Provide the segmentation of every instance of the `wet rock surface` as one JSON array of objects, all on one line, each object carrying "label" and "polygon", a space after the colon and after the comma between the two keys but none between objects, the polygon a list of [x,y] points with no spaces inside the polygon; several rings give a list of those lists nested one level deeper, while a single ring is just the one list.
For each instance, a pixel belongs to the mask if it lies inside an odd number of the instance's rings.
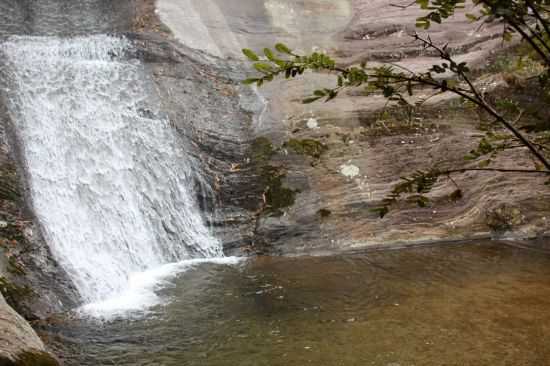
[{"label": "wet rock surface", "polygon": [[161,97],[163,109],[183,140],[190,157],[195,160],[197,167],[201,167],[196,173],[196,190],[199,202],[216,234],[224,243],[225,250],[229,253],[249,245],[254,235],[255,216],[261,201],[261,188],[258,182],[257,175],[251,165],[250,152],[253,136],[251,126],[253,113],[242,106],[238,93],[250,93],[241,88],[236,73],[229,64],[214,68],[204,64],[206,56],[185,48],[166,38],[153,33],[128,34],[138,49],[139,56],[146,64],[157,86]]},{"label": "wet rock surface", "polygon": [[26,318],[31,320],[45,318],[51,314],[65,310],[75,306],[78,301],[78,297],[74,288],[63,269],[56,263],[44,239],[32,213],[32,204],[27,192],[26,181],[20,165],[21,159],[18,149],[17,139],[13,130],[13,126],[5,109],[0,106],[0,176],[2,188],[0,198],[0,250],[2,254],[0,262],[0,290],[10,305]]},{"label": "wet rock surface", "polygon": [[28,323],[7,304],[0,294],[0,364],[8,366],[56,366],[60,364],[55,359],[47,353],[43,343]]},{"label": "wet rock surface", "polygon": [[[457,175],[455,181],[441,180],[430,195],[432,203],[423,209],[406,203],[393,207],[389,215],[381,219],[371,209],[377,207],[400,177],[436,164],[463,165],[465,156],[483,135],[479,130],[480,118],[476,112],[445,96],[434,99],[408,121],[400,113],[382,118],[385,102],[381,97],[365,97],[353,90],[329,103],[303,105],[299,101],[317,87],[335,85],[331,75],[307,74],[299,80],[275,82],[263,88],[258,96],[264,107],[257,110],[248,131],[238,119],[212,130],[203,150],[208,154],[210,146],[220,146],[216,141],[239,141],[239,151],[246,151],[244,146],[265,138],[271,146],[268,156],[258,162],[255,175],[245,175],[249,170],[238,170],[229,175],[236,182],[246,182],[246,196],[240,190],[222,189],[244,220],[255,220],[250,243],[254,252],[277,254],[324,254],[382,246],[397,246],[449,240],[459,240],[500,236],[520,239],[546,236],[550,229],[550,195],[543,177],[494,173],[471,172]],[[325,49],[344,65],[364,60],[397,62],[402,66],[415,70],[425,69],[437,60],[413,43],[408,34],[415,30],[415,19],[422,13],[415,7],[400,9],[382,1],[372,2],[358,0],[350,2],[353,16],[344,30],[333,29],[332,37],[319,38],[316,45]],[[484,27],[477,30],[460,12],[444,25],[432,27],[429,34],[438,42],[447,42],[458,59],[467,62],[482,73],[488,59],[501,51],[497,27]],[[201,59],[222,75],[240,76],[251,69],[250,65],[233,61],[231,53],[221,59],[219,52],[208,57],[208,48],[201,47]],[[504,168],[533,168],[533,162],[524,150],[504,152],[492,164]],[[308,33],[307,29],[289,31],[289,25],[300,24],[298,19],[281,21],[271,16],[273,31],[269,38],[288,40]],[[491,214],[505,203],[514,207],[514,219],[504,225],[507,230],[495,230]],[[221,23],[218,11],[213,19],[201,12],[203,24],[231,32],[234,20],[230,13]],[[247,22],[243,22],[237,45],[261,51],[256,38],[244,36]],[[315,140],[327,148],[321,153],[310,154],[295,141]],[[272,209],[266,195],[281,192],[288,206]],[[280,186],[274,188],[260,179],[267,168],[276,174]],[[463,199],[451,199],[455,182],[463,192]],[[492,89],[502,86],[502,82],[493,79],[481,87]],[[229,72],[219,65],[232,64],[241,72]],[[223,14],[223,7],[214,1],[207,6],[216,7]],[[226,158],[232,147],[227,143],[223,148]],[[244,153],[234,163],[248,159]],[[303,50],[303,44],[295,40],[294,45]],[[285,198],[289,191],[295,195],[291,200]],[[281,6],[291,6],[280,0]],[[253,153],[247,156],[253,162]]]}]

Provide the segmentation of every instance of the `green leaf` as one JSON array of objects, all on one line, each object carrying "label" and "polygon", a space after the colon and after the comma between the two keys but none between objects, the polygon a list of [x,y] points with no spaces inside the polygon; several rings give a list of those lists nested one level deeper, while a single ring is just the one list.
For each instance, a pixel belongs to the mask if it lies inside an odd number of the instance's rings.
[{"label": "green leaf", "polygon": [[416,26],[417,28],[421,28],[426,30],[430,28],[430,21],[423,17],[422,18],[418,18],[416,21]]},{"label": "green leaf", "polygon": [[260,60],[258,56],[252,50],[248,49],[242,49],[243,54],[251,61],[258,61]]},{"label": "green leaf", "polygon": [[271,61],[275,61],[276,59],[273,54],[271,50],[268,48],[264,48],[264,53],[267,58]]},{"label": "green leaf", "polygon": [[378,214],[380,218],[384,218],[389,212],[389,208],[386,206],[382,206],[384,207],[381,207],[370,209],[371,212]]},{"label": "green leaf", "polygon": [[479,20],[479,17],[473,14],[467,13],[466,15],[467,19],[471,21],[471,22],[475,22]]},{"label": "green leaf", "polygon": [[447,84],[447,87],[450,88],[454,88],[458,86],[458,82],[459,81],[455,80],[449,79],[451,80],[446,80]]},{"label": "green leaf", "polygon": [[328,97],[325,102],[327,102],[337,97],[338,93],[337,91],[331,90],[330,89]]},{"label": "green leaf", "polygon": [[431,69],[430,70],[437,73],[444,73],[446,72],[445,68],[440,66],[441,65],[433,65]]},{"label": "green leaf", "polygon": [[431,12],[430,19],[433,21],[439,24],[441,24],[442,20],[441,14],[439,13],[434,13],[436,12],[432,13]]},{"label": "green leaf", "polygon": [[504,41],[508,42],[512,41],[513,36],[511,32],[505,31],[502,36],[502,37]]},{"label": "green leaf", "polygon": [[489,159],[481,161],[478,165],[479,168],[485,168],[489,166],[491,162],[491,159]]},{"label": "green leaf", "polygon": [[424,196],[419,196],[417,199],[417,205],[422,208],[427,207],[429,203],[430,199]]},{"label": "green leaf", "polygon": [[423,9],[427,9],[429,5],[429,0],[416,0],[416,3]]},{"label": "green leaf", "polygon": [[242,84],[249,85],[254,84],[258,82],[258,79],[256,78],[249,78],[241,82],[244,83]]},{"label": "green leaf", "polygon": [[276,59],[272,60],[276,65],[283,69],[286,69],[288,65],[287,62],[288,61],[278,60],[280,59]]},{"label": "green leaf", "polygon": [[259,62],[254,64],[254,67],[256,70],[265,74],[268,74],[272,72],[273,70],[272,66],[271,65],[266,63],[261,63]]},{"label": "green leaf", "polygon": [[457,67],[458,72],[465,73],[469,72],[470,71],[468,67],[466,62],[461,62]]},{"label": "green leaf", "polygon": [[383,93],[384,97],[388,98],[392,96],[395,92],[395,89],[391,86],[389,86],[385,85],[383,89]]},{"label": "green leaf", "polygon": [[455,202],[463,198],[463,194],[462,190],[458,189],[455,190],[455,191],[450,194],[449,198],[454,202]]},{"label": "green leaf", "polygon": [[275,46],[275,48],[278,52],[287,54],[291,55],[292,53],[291,49],[290,49],[285,45],[282,43],[277,43]]},{"label": "green leaf", "polygon": [[310,104],[318,100],[323,97],[317,96],[315,97],[311,97],[303,99],[302,102],[304,104]]}]

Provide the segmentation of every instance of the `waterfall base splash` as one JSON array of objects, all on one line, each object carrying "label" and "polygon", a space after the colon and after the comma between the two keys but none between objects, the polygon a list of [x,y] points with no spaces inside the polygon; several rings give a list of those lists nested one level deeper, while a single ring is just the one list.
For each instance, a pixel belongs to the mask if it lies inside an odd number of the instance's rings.
[{"label": "waterfall base splash", "polygon": [[127,288],[122,292],[109,299],[85,305],[81,307],[78,311],[81,316],[91,316],[97,318],[109,319],[118,316],[127,316],[131,314],[140,314],[147,313],[147,309],[157,305],[162,304],[165,300],[160,297],[155,291],[166,285],[180,273],[190,270],[199,265],[204,264],[235,265],[242,261],[242,258],[232,257],[225,257],[223,258],[213,258],[191,259],[175,263],[166,264],[159,267],[142,272],[136,273],[130,275]]}]

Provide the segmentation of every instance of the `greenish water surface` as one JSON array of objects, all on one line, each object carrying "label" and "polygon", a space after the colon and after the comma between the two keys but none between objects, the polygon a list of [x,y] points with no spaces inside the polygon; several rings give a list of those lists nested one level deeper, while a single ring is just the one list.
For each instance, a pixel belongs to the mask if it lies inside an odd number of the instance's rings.
[{"label": "greenish water surface", "polygon": [[234,266],[204,264],[182,274],[159,291],[168,303],[154,308],[147,314],[136,314],[108,321],[76,319],[47,328],[46,333],[63,354],[67,365],[264,366],[341,366],[511,365],[550,365],[550,256],[542,252],[515,248],[498,242],[487,242],[367,253],[344,256],[303,258],[255,258]]}]

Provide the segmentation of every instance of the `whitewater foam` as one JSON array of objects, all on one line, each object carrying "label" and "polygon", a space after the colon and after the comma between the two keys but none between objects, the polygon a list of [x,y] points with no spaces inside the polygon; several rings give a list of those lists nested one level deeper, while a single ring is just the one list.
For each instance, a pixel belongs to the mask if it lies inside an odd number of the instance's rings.
[{"label": "whitewater foam", "polygon": [[[140,61],[132,58],[132,43],[124,38],[98,35],[87,37],[64,38],[52,37],[13,37],[0,44],[0,60],[5,63],[0,82],[8,91],[8,110],[21,142],[33,208],[52,253],[71,278],[85,302],[98,304],[121,293],[132,294],[138,303],[148,304],[156,301],[149,290],[153,284],[184,264],[164,265],[199,258],[223,257],[222,244],[212,236],[202,217],[193,188],[197,186],[196,167],[184,149],[182,141],[161,109],[154,83]],[[124,307],[124,297],[104,303],[104,307]]]},{"label": "whitewater foam", "polygon": [[167,264],[142,272],[130,274],[127,288],[123,291],[105,300],[85,305],[78,309],[78,313],[83,316],[90,316],[98,318],[110,319],[119,316],[126,316],[133,313],[138,314],[145,312],[150,308],[154,306],[163,304],[166,300],[160,297],[156,291],[167,285],[178,275],[184,272],[192,269],[202,264],[235,265],[242,262],[243,258],[233,257],[221,257],[219,258],[206,258],[185,260],[180,262]]}]

